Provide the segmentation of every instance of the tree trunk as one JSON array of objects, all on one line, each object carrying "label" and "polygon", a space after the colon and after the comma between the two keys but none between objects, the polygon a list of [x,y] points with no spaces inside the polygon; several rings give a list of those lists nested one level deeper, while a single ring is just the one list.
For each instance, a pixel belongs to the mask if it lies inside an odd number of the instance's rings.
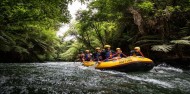
[{"label": "tree trunk", "polygon": [[128,10],[133,14],[134,23],[137,25],[140,33],[143,34],[145,33],[143,27],[143,20],[141,14],[136,10],[132,8],[134,7],[130,7]]}]

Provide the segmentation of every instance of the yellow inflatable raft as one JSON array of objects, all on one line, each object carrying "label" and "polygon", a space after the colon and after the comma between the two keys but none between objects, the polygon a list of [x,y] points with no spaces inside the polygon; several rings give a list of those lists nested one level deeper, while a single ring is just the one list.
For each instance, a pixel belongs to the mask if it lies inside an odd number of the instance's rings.
[{"label": "yellow inflatable raft", "polygon": [[89,66],[93,66],[97,69],[109,70],[113,70],[125,72],[136,71],[147,71],[151,70],[154,66],[154,64],[152,60],[151,59],[139,56],[129,56],[129,57],[118,59],[113,60],[109,61],[100,62],[90,61],[85,61],[84,60],[83,65],[88,67]]}]

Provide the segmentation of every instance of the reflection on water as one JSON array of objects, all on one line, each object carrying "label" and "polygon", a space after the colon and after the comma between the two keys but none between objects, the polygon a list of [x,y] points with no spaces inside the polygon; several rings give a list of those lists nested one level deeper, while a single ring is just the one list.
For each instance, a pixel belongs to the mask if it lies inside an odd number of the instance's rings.
[{"label": "reflection on water", "polygon": [[79,62],[51,62],[49,63],[32,63],[27,64],[27,63],[0,64],[0,94],[32,94],[36,93],[41,94],[66,94],[70,93],[85,94],[87,93],[92,94],[161,94],[159,93],[166,94],[164,93],[171,94],[190,94],[190,76],[189,71],[184,71],[181,69],[173,68],[164,64],[153,68],[150,72],[143,72],[125,73],[113,71],[103,71],[95,69],[92,67],[86,67],[82,66]]}]

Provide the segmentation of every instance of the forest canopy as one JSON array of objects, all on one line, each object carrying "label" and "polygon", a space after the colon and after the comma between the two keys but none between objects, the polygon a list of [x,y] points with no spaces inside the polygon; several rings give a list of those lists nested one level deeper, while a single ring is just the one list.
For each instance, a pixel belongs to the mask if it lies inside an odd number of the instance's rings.
[{"label": "forest canopy", "polygon": [[48,0],[1,0],[0,3],[0,45],[1,43],[0,50],[0,57],[1,55],[0,61],[3,62],[26,62],[39,61],[50,60],[54,57],[52,53],[55,53],[58,42],[59,39],[55,36],[56,32],[62,23],[64,23],[69,22],[70,16],[69,12],[67,9],[67,5],[73,1],[71,0],[58,0],[54,1]]},{"label": "forest canopy", "polygon": [[[131,49],[136,46],[140,46],[142,50],[146,57],[150,57],[154,60],[177,60],[175,59],[182,60],[190,60],[189,48],[190,46],[190,0],[93,0],[88,6],[88,10],[81,10],[77,12],[77,20],[67,32],[66,35],[71,35],[76,37],[76,40],[71,42],[81,45],[77,47],[70,45],[70,48],[66,50],[74,49],[78,49],[78,53],[80,49],[86,50],[84,49],[89,49],[93,52],[96,47],[102,47],[106,44],[110,44],[113,50],[119,46],[127,55]],[[76,53],[69,53],[74,59]]]},{"label": "forest canopy", "polygon": [[[38,61],[57,60],[72,61],[76,60],[78,52],[88,49],[92,51],[97,47],[102,47],[106,44],[111,45],[113,49],[120,47],[126,55],[130,53],[128,52],[136,46],[140,46],[146,57],[149,57],[154,60],[176,60],[174,59],[185,60],[190,59],[190,48],[190,0],[91,0],[88,4],[88,10],[79,10],[76,15],[77,16],[76,21],[70,25],[70,29],[66,32],[64,36],[60,38],[56,37],[56,32],[62,23],[68,23],[71,17],[67,8],[68,4],[73,2],[75,0],[58,0],[54,1],[44,0],[16,0],[18,1],[10,0],[1,0],[0,3],[0,44],[1,42],[0,51],[0,62],[31,62]],[[62,41],[67,36],[74,36],[75,38],[69,41]],[[90,0],[79,0],[83,2]]]}]

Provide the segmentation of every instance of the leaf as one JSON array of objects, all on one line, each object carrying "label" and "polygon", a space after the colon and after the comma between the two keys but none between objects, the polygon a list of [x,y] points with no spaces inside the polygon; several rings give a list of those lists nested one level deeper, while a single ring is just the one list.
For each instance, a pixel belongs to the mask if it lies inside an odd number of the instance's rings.
[{"label": "leaf", "polygon": [[184,40],[190,40],[190,36],[186,36],[186,37],[181,38]]},{"label": "leaf", "polygon": [[188,40],[172,40],[171,43],[184,45],[190,45],[190,41]]},{"label": "leaf", "polygon": [[173,46],[174,45],[168,45],[164,44],[162,45],[153,45],[151,49],[151,50],[156,51],[166,52],[166,53],[172,50]]},{"label": "leaf", "polygon": [[14,51],[20,53],[20,54],[25,53],[29,54],[28,50],[27,49],[20,46],[14,46]]},{"label": "leaf", "polygon": [[64,53],[61,54],[61,59],[68,60],[73,60],[71,59],[76,58],[76,56],[78,49],[81,49],[82,47],[81,43],[80,43],[76,41],[77,42],[72,43],[69,48],[66,49]]}]

